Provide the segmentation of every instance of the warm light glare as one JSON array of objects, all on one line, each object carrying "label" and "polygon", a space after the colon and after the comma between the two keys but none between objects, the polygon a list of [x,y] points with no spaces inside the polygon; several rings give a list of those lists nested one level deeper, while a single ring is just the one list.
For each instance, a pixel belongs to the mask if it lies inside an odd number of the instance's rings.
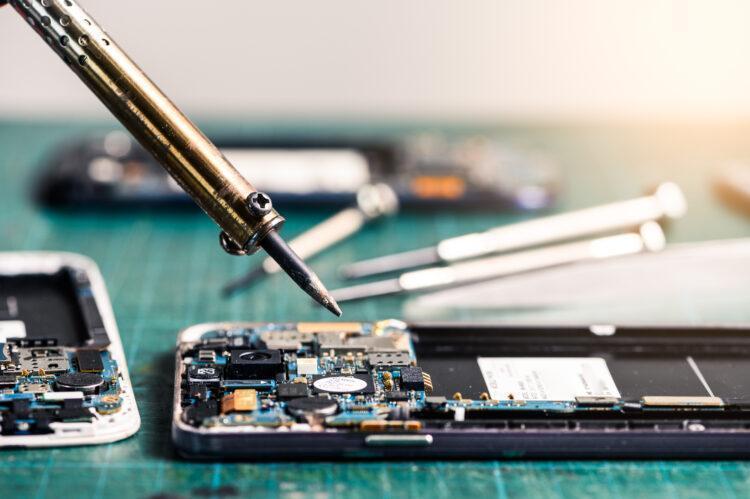
[{"label": "warm light glare", "polygon": [[[468,2],[448,0],[396,1],[333,0],[317,2],[225,0],[220,8],[197,2],[130,0],[126,2],[82,0],[110,33],[183,108],[206,115],[263,116],[395,116],[473,119],[644,118],[741,118],[750,116],[750,28],[750,3],[741,0],[697,1],[669,0],[635,0],[627,2],[584,0],[567,2],[479,0]],[[73,113],[106,115],[104,110],[19,18],[7,9],[0,10],[0,115]]]}]

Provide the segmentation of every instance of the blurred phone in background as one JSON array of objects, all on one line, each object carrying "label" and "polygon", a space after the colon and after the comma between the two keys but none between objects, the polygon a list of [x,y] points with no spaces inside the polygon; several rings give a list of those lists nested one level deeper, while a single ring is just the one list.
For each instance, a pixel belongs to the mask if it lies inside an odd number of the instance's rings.
[{"label": "blurred phone in background", "polygon": [[[341,206],[353,203],[360,188],[368,183],[386,183],[396,191],[402,207],[461,207],[486,210],[537,210],[549,207],[557,195],[560,174],[555,164],[543,155],[510,146],[489,137],[477,136],[450,138],[433,134],[422,134],[393,139],[353,140],[341,137],[319,138],[292,137],[267,139],[259,138],[213,138],[226,156],[260,190],[268,193],[278,206]],[[143,205],[192,206],[190,199],[172,179],[136,142],[123,132],[112,132],[102,136],[83,136],[67,142],[49,153],[35,189],[38,200],[46,206],[76,208]]]}]

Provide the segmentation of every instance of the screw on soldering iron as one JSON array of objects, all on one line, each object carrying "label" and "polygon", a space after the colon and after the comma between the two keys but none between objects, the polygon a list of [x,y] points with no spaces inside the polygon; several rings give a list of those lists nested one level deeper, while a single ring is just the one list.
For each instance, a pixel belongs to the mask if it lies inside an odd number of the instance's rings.
[{"label": "screw on soldering iron", "polygon": [[272,209],[272,202],[270,197],[266,194],[262,192],[254,192],[249,195],[246,202],[251,211],[257,216],[263,216],[269,213]]},{"label": "screw on soldering iron", "polygon": [[[273,207],[270,196],[262,192],[253,192],[246,198],[246,203],[251,212],[258,217],[262,217],[271,212]],[[223,231],[220,234],[220,245],[226,252],[232,255],[242,256],[248,254],[247,249],[241,247],[235,242]]]}]

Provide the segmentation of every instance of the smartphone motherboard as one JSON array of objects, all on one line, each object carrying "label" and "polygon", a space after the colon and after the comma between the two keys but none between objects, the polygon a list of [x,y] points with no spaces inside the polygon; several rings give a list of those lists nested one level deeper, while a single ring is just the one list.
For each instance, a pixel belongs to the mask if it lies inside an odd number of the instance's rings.
[{"label": "smartphone motherboard", "polygon": [[140,423],[117,330],[101,276],[93,262],[81,255],[35,252],[31,253],[0,253],[0,447],[26,447],[72,445],[110,442],[132,435],[138,428]]},{"label": "smartphone motherboard", "polygon": [[394,320],[371,323],[294,323],[198,325],[183,331],[178,346],[173,435],[179,450],[187,456],[264,457],[487,457],[532,456],[559,457],[617,457],[742,455],[750,452],[750,334],[745,330],[634,329],[599,326],[588,328],[524,328],[447,325],[409,325]]}]

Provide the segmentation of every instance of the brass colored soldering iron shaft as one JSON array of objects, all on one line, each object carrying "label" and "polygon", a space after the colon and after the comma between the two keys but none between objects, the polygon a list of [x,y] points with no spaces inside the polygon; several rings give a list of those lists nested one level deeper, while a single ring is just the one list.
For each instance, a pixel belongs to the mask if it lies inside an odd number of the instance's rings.
[{"label": "brass colored soldering iron shaft", "polygon": [[228,161],[218,149],[159,89],[97,24],[87,13],[71,0],[8,0],[10,4],[67,64],[130,132],[159,162],[191,197],[223,229],[222,240],[224,248],[240,254],[250,254],[262,247],[271,254],[291,277],[317,301],[339,316],[341,312],[318,279],[275,233],[284,220],[272,207],[268,198],[262,195],[260,204],[248,202],[256,190]]}]

